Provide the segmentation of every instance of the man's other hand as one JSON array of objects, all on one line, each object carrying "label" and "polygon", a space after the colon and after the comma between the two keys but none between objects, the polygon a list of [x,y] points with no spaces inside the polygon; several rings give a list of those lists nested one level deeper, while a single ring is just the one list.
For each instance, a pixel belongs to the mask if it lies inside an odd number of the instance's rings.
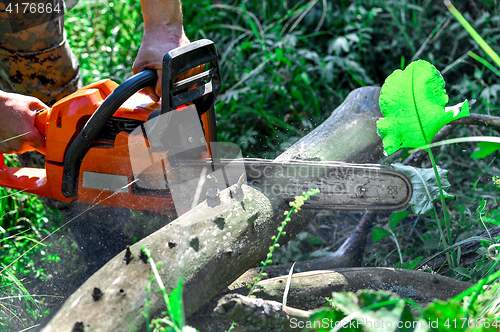
[{"label": "man's other hand", "polygon": [[35,98],[13,93],[8,93],[0,91],[0,153],[23,153],[29,151],[36,150],[45,154],[45,138],[38,130],[35,125],[36,112],[39,110],[48,109],[49,107],[39,100]]}]

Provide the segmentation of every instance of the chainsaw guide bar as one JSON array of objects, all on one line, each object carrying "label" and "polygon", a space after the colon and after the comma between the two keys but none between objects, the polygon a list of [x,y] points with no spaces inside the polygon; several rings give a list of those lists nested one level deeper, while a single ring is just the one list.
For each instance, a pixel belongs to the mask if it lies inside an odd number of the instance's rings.
[{"label": "chainsaw guide bar", "polygon": [[[308,190],[316,188],[320,190],[320,194],[310,197],[303,208],[318,209],[383,210],[400,210],[406,208],[412,196],[412,186],[409,180],[402,174],[387,167],[371,164],[354,164],[335,162],[293,161],[280,162],[256,158],[244,158],[240,159],[223,159],[215,161],[209,158],[204,164],[194,161],[190,162],[185,160],[179,163],[175,168],[183,168],[183,174],[190,174],[186,178],[177,180],[181,182],[196,178],[196,174],[201,174],[204,167],[208,175],[213,170],[221,170],[227,173],[235,173],[230,170],[244,167],[247,184],[259,190],[268,197],[281,196],[283,199],[293,201],[297,195],[301,195]],[[234,184],[242,173],[236,173],[229,177],[233,179],[228,183],[222,183],[227,176],[219,177],[218,187],[222,189]]]}]

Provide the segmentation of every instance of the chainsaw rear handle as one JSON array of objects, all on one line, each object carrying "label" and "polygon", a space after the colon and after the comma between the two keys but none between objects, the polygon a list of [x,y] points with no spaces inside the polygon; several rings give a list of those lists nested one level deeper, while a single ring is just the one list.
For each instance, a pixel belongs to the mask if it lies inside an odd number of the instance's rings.
[{"label": "chainsaw rear handle", "polygon": [[[168,52],[163,60],[162,95],[162,114],[169,112],[181,105],[192,102],[196,105],[200,115],[209,110],[213,105],[216,96],[220,90],[221,82],[215,46],[211,40],[200,40]],[[89,149],[92,143],[103,129],[107,122],[124,102],[135,93],[148,86],[155,86],[158,78],[155,70],[147,69],[131,77],[114,90],[97,109],[89,119],[79,134],[66,151],[64,158],[64,166],[62,186],[62,194],[68,198],[76,197],[78,192],[80,165],[84,156]],[[178,82],[173,81],[178,75],[206,63],[210,63],[210,69],[206,71]],[[184,92],[180,90],[188,90]]]}]

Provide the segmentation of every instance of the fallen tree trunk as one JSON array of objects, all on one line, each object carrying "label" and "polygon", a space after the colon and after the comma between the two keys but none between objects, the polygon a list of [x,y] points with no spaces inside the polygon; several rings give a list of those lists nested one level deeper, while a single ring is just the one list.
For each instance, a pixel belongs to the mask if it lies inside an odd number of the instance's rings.
[{"label": "fallen tree trunk", "polygon": [[[366,212],[354,231],[338,250],[330,255],[324,257],[296,263],[294,267],[294,273],[307,271],[333,269],[360,266],[362,256],[366,242],[366,237],[376,216],[376,212]],[[237,293],[241,295],[248,295],[249,290],[247,286],[253,283],[254,278],[258,276],[261,268],[253,268],[247,271],[228,287],[226,291],[218,295],[203,306],[188,320],[189,325],[194,327],[201,331],[207,332],[227,330],[230,326],[231,322],[224,318],[219,316],[214,316],[214,309],[221,298],[229,293]],[[292,264],[277,265],[267,266],[265,270],[268,278],[273,278],[288,275]]]},{"label": "fallen tree trunk", "polygon": [[[381,290],[390,291],[397,294],[402,298],[410,299],[420,304],[424,305],[436,299],[445,300],[459,294],[471,286],[470,283],[460,281],[440,275],[410,270],[387,268],[365,267],[361,268],[354,268],[336,269],[332,271],[311,271],[292,275],[287,304],[298,309],[308,310],[320,307],[326,304],[325,297],[329,297],[332,292],[339,292],[348,291],[355,292],[362,289]],[[261,281],[252,295],[268,300],[282,301],[286,282],[288,275]]]},{"label": "fallen tree trunk", "polygon": [[[273,235],[283,219],[284,202],[280,196],[266,196],[256,189],[242,184],[241,188],[233,187],[220,192],[220,205],[210,207],[206,201],[161,229],[130,247],[130,251],[120,253],[84,283],[65,303],[59,311],[42,331],[71,331],[75,326],[94,331],[144,330],[146,322],[141,313],[144,309],[144,302],[148,295],[146,289],[151,273],[150,266],[141,260],[141,246],[148,246],[155,263],[162,263],[160,274],[168,292],[177,286],[179,278],[184,278],[184,290],[183,294],[186,316],[190,315],[225,288],[266,255]],[[327,121],[283,154],[278,160],[297,158],[357,162],[375,162],[381,154],[380,138],[376,134],[375,119],[381,116],[378,106],[379,88],[368,87],[354,90]],[[303,211],[294,216],[293,222],[288,224],[283,242],[298,234],[311,220],[315,211]],[[161,295],[153,291],[149,296],[149,315],[157,318],[166,308]],[[241,191],[243,195],[242,199],[234,200],[232,194]]]},{"label": "fallen tree trunk", "polygon": [[471,284],[443,276],[416,271],[387,268],[347,268],[334,271],[315,271],[293,274],[287,299],[287,307],[281,304],[288,275],[259,282],[257,287],[253,294],[258,298],[252,298],[236,294],[227,294],[220,299],[214,310],[214,314],[233,321],[245,327],[260,329],[295,331],[298,322],[309,322],[314,309],[327,305],[324,297],[330,297],[333,292],[356,291],[363,289],[380,290],[390,291],[397,294],[402,298],[410,299],[422,305],[426,305],[435,299],[444,300],[459,294],[471,286]]},{"label": "fallen tree trunk", "polygon": [[[410,299],[424,306],[434,300],[445,300],[459,294],[471,286],[471,284],[440,275],[416,271],[390,268],[359,267],[355,268],[339,268],[327,271],[312,271],[300,273],[294,273],[291,278],[290,288],[287,298],[287,306],[302,310],[312,310],[326,305],[325,297],[331,297],[332,293],[349,291],[354,292],[364,289],[390,291],[397,294],[402,298]],[[221,306],[224,302],[226,297],[237,294],[242,295],[247,295],[249,290],[245,287],[241,287],[210,301],[210,308],[204,307],[202,312],[198,312],[199,316],[193,316],[190,321],[191,325],[205,332],[213,332],[228,328],[232,324],[226,320],[231,319],[245,327],[264,327],[254,324],[256,316],[262,315],[256,309],[251,311],[248,318],[239,311],[234,311],[225,305],[226,312],[221,311]],[[258,283],[253,295],[262,300],[278,303],[282,302],[288,275],[263,280]],[[282,314],[280,320],[286,322]],[[292,314],[289,318],[298,318]],[[264,317],[259,321],[265,321]]]}]

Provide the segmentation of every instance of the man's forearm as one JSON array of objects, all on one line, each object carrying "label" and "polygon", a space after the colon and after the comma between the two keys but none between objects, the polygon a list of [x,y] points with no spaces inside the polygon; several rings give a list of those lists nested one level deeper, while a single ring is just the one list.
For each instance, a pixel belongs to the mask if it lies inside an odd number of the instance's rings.
[{"label": "man's forearm", "polygon": [[182,31],[182,9],[180,0],[141,0],[142,9],[145,29],[153,27],[166,27]]},{"label": "man's forearm", "polygon": [[[164,54],[180,46],[189,44],[189,40],[184,34],[181,4],[181,0],[141,0],[142,9],[144,21],[144,31],[143,40],[137,56],[133,66],[133,72],[137,73],[147,68],[157,69],[159,78],[162,74],[162,62]],[[149,87],[142,91],[149,95],[156,101],[161,94],[161,79],[159,79],[154,90]]]}]

